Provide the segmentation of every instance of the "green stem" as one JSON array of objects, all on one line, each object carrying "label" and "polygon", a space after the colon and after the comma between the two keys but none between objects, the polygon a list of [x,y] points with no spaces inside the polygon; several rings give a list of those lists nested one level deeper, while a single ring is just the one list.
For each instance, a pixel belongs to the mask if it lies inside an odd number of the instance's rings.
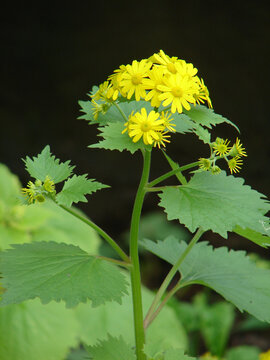
[{"label": "green stem", "polygon": [[143,202],[146,192],[145,188],[147,184],[150,170],[151,156],[151,152],[145,150],[143,153],[143,157],[144,161],[143,170],[140,183],[137,192],[132,214],[130,233],[130,256],[132,265],[130,273],[131,273],[131,281],[133,304],[134,325],[135,335],[136,348],[137,360],[145,360],[146,358],[145,354],[143,353],[143,349],[145,341],[145,336],[143,324],[143,312],[142,305],[141,286],[140,267],[138,249],[138,238],[139,224]]},{"label": "green stem", "polygon": [[173,266],[167,275],[160,287],[149,309],[144,321],[144,327],[147,328],[149,324],[149,321],[151,318],[156,309],[156,308],[165,292],[172,279],[178,270],[181,264],[196,243],[204,232],[200,227],[195,234],[185,250]]},{"label": "green stem", "polygon": [[198,166],[199,162],[197,162],[199,161],[188,164],[184,166],[178,167],[175,169],[168,172],[152,181],[148,184],[148,187],[152,187],[170,177],[185,170]]},{"label": "green stem", "polygon": [[103,260],[110,262],[111,262],[118,265],[126,268],[130,268],[132,266],[130,262],[129,263],[121,261],[122,260],[118,260],[116,259],[110,258],[103,256],[96,255],[95,258]]},{"label": "green stem", "polygon": [[75,211],[70,208],[65,206],[66,205],[59,205],[60,207],[85,223],[95,230],[102,238],[106,240],[109,244],[118,254],[126,263],[130,263],[130,259],[128,256],[110,236],[97,225],[95,223],[88,219],[82,216]]},{"label": "green stem", "polygon": [[152,323],[157,316],[168,301],[179,289],[179,281],[166,295],[155,311],[152,313],[151,317],[148,318],[148,321],[144,321],[144,326],[145,330],[146,330],[148,326]]},{"label": "green stem", "polygon": [[120,113],[126,122],[128,122],[128,119],[124,112],[122,110],[120,106],[115,102],[114,104],[117,108]]}]

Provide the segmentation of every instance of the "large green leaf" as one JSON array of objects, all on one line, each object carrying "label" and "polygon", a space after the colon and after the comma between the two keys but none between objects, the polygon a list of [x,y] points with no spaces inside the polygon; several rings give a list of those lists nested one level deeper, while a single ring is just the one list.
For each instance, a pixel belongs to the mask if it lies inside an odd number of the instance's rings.
[{"label": "large green leaf", "polygon": [[[122,336],[125,342],[134,346],[134,333],[132,307],[132,295],[125,295],[122,299],[122,306],[115,302],[109,302],[96,308],[89,307],[89,304],[81,304],[74,310],[81,326],[79,331],[79,335],[83,342],[92,346],[100,339],[106,339],[108,333],[115,337]],[[160,351],[164,351],[173,347],[186,349],[187,345],[187,339],[186,334],[180,322],[175,316],[173,309],[167,306],[165,306],[155,320],[146,331],[146,338],[147,346],[149,353],[154,354]],[[154,298],[154,294],[146,288],[142,288],[142,292],[143,310],[145,315]],[[127,274],[125,279],[129,282]],[[87,321],[90,317],[91,321]]]},{"label": "large green leaf", "polygon": [[57,194],[56,199],[58,204],[64,205],[70,207],[74,201],[74,203],[80,202],[87,202],[85,195],[90,194],[100,189],[108,187],[108,186],[98,182],[92,179],[87,179],[87,175],[82,175],[78,176],[74,174],[72,177],[65,181],[63,188],[60,193]]},{"label": "large green leaf", "polygon": [[99,129],[101,132],[100,136],[102,136],[104,140],[101,140],[99,143],[88,146],[91,148],[102,148],[110,150],[116,150],[120,151],[127,150],[131,152],[132,154],[136,151],[147,147],[141,139],[136,143],[134,143],[127,133],[121,134],[125,127],[123,122],[113,122],[115,123],[110,123],[106,126]]},{"label": "large green leaf", "polygon": [[86,348],[88,352],[93,360],[119,360],[121,359],[126,360],[137,360],[135,355],[134,350],[132,350],[130,345],[126,344],[122,337],[117,338],[109,335],[107,340],[99,340],[97,344],[93,346],[87,346]]},{"label": "large green leaf", "polygon": [[73,311],[66,309],[63,303],[57,303],[53,302],[43,306],[38,299],[19,304],[6,306],[0,309],[0,360],[58,360],[64,359],[70,348],[76,346],[78,342],[77,332],[78,324]]},{"label": "large green leaf", "polygon": [[238,128],[234,123],[222,116],[214,112],[213,109],[210,109],[202,105],[191,105],[191,109],[189,111],[185,110],[183,111],[195,122],[203,126],[207,127],[211,129],[211,127],[224,122],[229,124],[236,128],[238,132],[240,132]]},{"label": "large green leaf", "polygon": [[2,298],[1,305],[5,305],[22,302],[22,301],[39,297],[43,303],[47,303],[52,300],[58,301],[64,300],[68,308],[76,305],[81,302],[86,302],[87,299],[91,299],[93,306],[97,306],[109,301],[113,300],[121,303],[121,299],[126,291],[126,283],[123,276],[117,267],[112,264],[105,261],[89,255],[78,247],[72,245],[60,244],[53,242],[39,242],[31,244],[14,245],[14,249],[7,250],[0,254],[1,263],[0,267],[0,271],[3,275],[3,287],[7,289]]},{"label": "large green leaf", "polygon": [[176,113],[172,115],[172,124],[173,124],[177,125],[174,127],[176,131],[176,132],[184,134],[185,133],[193,131],[194,123],[187,115],[183,114],[180,114]]},{"label": "large green leaf", "polygon": [[238,225],[243,228],[248,228],[259,232],[263,231],[262,223],[268,220],[263,214],[269,210],[269,203],[265,200],[263,195],[245,185],[243,179],[232,176],[226,176],[225,171],[217,175],[213,175],[209,172],[202,172],[194,174],[188,184],[177,187],[166,187],[159,196],[161,200],[159,205],[165,208],[169,220],[177,219],[183,224],[193,233],[199,226],[204,230],[211,230],[227,238],[227,231],[232,231]]},{"label": "large green leaf", "polygon": [[[224,247],[214,249],[205,242],[202,242],[195,245],[180,266],[179,270],[181,274],[181,281],[183,285],[194,284],[201,284],[212,288],[226,299],[231,302],[241,311],[245,310],[262,321],[270,322],[270,270],[258,268],[245,254],[243,251],[229,251]],[[184,242],[178,242],[174,237],[168,237],[166,240],[155,243],[149,240],[144,241],[143,246],[148,250],[170,263],[175,264],[178,259],[185,250],[188,245]]]},{"label": "large green leaf", "polygon": [[55,156],[51,154],[49,145],[47,145],[37,157],[33,157],[33,160],[27,156],[25,160],[24,160],[27,172],[34,178],[43,181],[47,178],[45,177],[48,176],[52,179],[54,183],[58,183],[68,178],[71,174],[75,166],[69,166],[70,161],[66,161],[65,163],[60,163],[60,160],[55,158]]}]

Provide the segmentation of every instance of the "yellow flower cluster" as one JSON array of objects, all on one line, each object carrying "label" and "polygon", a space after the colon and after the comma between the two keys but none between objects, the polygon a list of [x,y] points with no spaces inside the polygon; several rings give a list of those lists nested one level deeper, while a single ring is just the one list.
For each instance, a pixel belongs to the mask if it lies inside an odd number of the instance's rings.
[{"label": "yellow flower cluster", "polygon": [[34,184],[32,181],[28,181],[27,187],[22,189],[22,193],[28,198],[28,201],[31,205],[31,203],[40,202],[44,202],[45,200],[45,196],[48,195],[54,196],[55,194],[55,185],[53,181],[51,180],[49,176],[47,176],[43,184],[41,180],[36,180]]},{"label": "yellow flower cluster", "polygon": [[[211,144],[211,155],[209,159],[205,158],[199,158],[199,167],[201,170],[210,171],[214,174],[218,174],[221,170],[215,163],[217,159],[224,158],[228,165],[231,174],[239,172],[243,162],[241,158],[247,156],[245,149],[238,138],[233,146],[229,146],[230,142],[226,138],[225,140],[221,138],[216,138],[215,142]],[[231,157],[230,159],[227,157]]]},{"label": "yellow flower cluster", "polygon": [[203,79],[200,79],[197,75],[198,70],[192,64],[180,59],[176,57],[170,57],[161,50],[148,59],[144,59],[140,61],[134,60],[131,64],[125,65],[121,65],[119,69],[115,70],[113,75],[109,76],[108,81],[101,84],[98,91],[92,97],[93,100],[104,99],[115,101],[120,95],[129,99],[134,95],[137,102],[141,99],[151,102],[152,106],[158,108],[161,104],[165,107],[170,106],[171,113],[182,113],[183,109],[190,110],[190,104],[202,103],[207,102],[208,106],[212,108],[212,104],[210,99],[208,90],[204,83]]}]

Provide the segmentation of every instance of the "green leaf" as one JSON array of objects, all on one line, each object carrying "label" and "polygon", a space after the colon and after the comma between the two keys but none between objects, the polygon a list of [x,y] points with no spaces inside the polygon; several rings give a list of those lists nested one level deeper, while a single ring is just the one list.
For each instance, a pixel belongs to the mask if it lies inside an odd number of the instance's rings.
[{"label": "green leaf", "polygon": [[[209,287],[213,289],[227,300],[231,302],[241,311],[246,311],[261,320],[270,322],[270,270],[258,268],[245,254],[243,251],[235,251],[222,247],[214,249],[205,242],[202,242],[195,245],[182,263],[179,269],[183,286],[191,284],[201,284]],[[184,242],[179,243],[174,237],[168,237],[166,240],[155,243],[149,240],[145,240],[143,244],[145,248],[171,264],[175,264],[178,259],[185,250],[188,245]]]},{"label": "green leaf", "polygon": [[[89,121],[91,125],[97,123],[103,126],[110,123],[119,122],[126,122],[126,121],[119,110],[116,106],[112,104],[112,105],[105,114],[100,113],[97,120],[94,119],[94,112],[95,108],[91,102],[92,101],[78,101],[82,109],[80,110],[86,113],[78,118],[83,119]],[[124,114],[127,119],[132,112],[132,111],[136,112],[141,110],[141,108],[145,107],[147,111],[153,110],[149,102],[143,101],[144,100],[138,101],[126,101],[118,103],[118,106]],[[101,101],[97,101],[97,103],[101,103]]]},{"label": "green leaf", "polygon": [[94,346],[87,346],[86,349],[91,356],[93,360],[121,360],[119,359],[128,360],[137,360],[134,352],[131,348],[131,346],[126,344],[122,337],[117,338],[112,336],[108,335],[108,340],[101,340]]},{"label": "green leaf", "polygon": [[263,195],[243,184],[245,180],[231,176],[226,176],[225,171],[217,175],[213,175],[209,172],[201,172],[194,175],[191,179],[188,184],[177,187],[166,187],[159,196],[161,200],[159,206],[164,207],[169,220],[177,219],[187,227],[193,233],[199,226],[204,230],[212,230],[227,239],[227,231],[232,231],[238,225],[243,228],[249,228],[256,231],[261,232],[262,228],[262,223],[268,219],[262,214],[267,212],[269,208],[269,203],[265,200]]},{"label": "green leaf", "polygon": [[262,225],[262,229],[261,233],[258,232],[248,228],[244,229],[239,226],[237,226],[232,230],[239,235],[248,239],[252,241],[258,245],[262,247],[266,248],[270,246],[270,237],[266,235],[263,234],[264,230]]},{"label": "green leaf", "polygon": [[183,114],[179,114],[175,113],[172,117],[173,119],[171,123],[177,125],[173,128],[175,128],[176,132],[184,134],[185,133],[193,131],[194,123],[187,115]]},{"label": "green leaf", "polygon": [[189,357],[188,355],[185,355],[183,350],[181,349],[174,349],[173,348],[166,350],[164,356],[164,360],[197,360],[193,357]]},{"label": "green leaf", "polygon": [[104,139],[99,142],[99,143],[88,146],[91,148],[102,148],[110,150],[116,150],[120,151],[127,150],[131,152],[132,154],[136,151],[140,149],[147,148],[147,144],[146,146],[141,139],[136,143],[134,143],[127,133],[121,134],[125,127],[123,122],[114,122],[116,123],[111,123],[106,126],[99,129],[101,132],[100,137],[101,135]]},{"label": "green leaf", "polygon": [[97,306],[112,300],[121,303],[121,298],[126,291],[126,283],[124,278],[119,269],[112,264],[89,255],[78,247],[72,245],[60,244],[53,242],[39,242],[30,244],[14,245],[14,249],[5,251],[0,254],[1,264],[0,271],[3,275],[3,287],[7,289],[3,296],[1,305],[5,305],[12,304],[39,297],[43,303],[47,303],[53,300],[57,301],[64,300],[68,308],[75,306],[80,302],[84,302],[88,299],[92,300],[93,306]]},{"label": "green leaf", "polygon": [[211,135],[208,130],[204,128],[198,124],[194,124],[194,128],[193,132],[197,135],[200,140],[201,140],[206,144],[210,144],[211,142]]},{"label": "green leaf", "polygon": [[1,204],[12,205],[14,205],[18,203],[18,197],[20,194],[20,190],[21,186],[19,181],[17,177],[9,171],[9,169],[4,165],[0,163],[0,216],[0,220],[1,222],[2,211],[1,213],[1,208],[2,208]]},{"label": "green leaf", "polygon": [[222,116],[214,112],[213,109],[210,109],[202,105],[191,105],[191,109],[189,111],[185,110],[184,109],[184,113],[190,117],[196,123],[209,128],[213,128],[211,127],[224,122],[229,124],[233,126],[239,132],[240,132],[238,128],[234,123]]},{"label": "green leaf", "polygon": [[65,182],[63,188],[61,192],[57,194],[56,199],[58,204],[64,205],[70,207],[74,201],[74,203],[78,203],[79,201],[84,202],[88,202],[84,195],[92,193],[103,188],[107,188],[108,186],[98,182],[93,179],[88,179],[86,174],[80,176],[74,175]]},{"label": "green leaf", "polygon": [[239,347],[235,347],[228,350],[226,354],[226,360],[258,360],[259,358],[260,350],[258,347],[252,346],[237,346]]},{"label": "green leaf", "polygon": [[[92,346],[100,339],[106,339],[108,333],[115,337],[122,336],[125,342],[134,346],[134,331],[133,324],[132,301],[132,296],[129,294],[122,297],[122,305],[115,302],[109,302],[96,308],[90,307],[89,304],[81,304],[74,309],[81,326],[79,333],[80,339],[85,343]],[[163,351],[172,347],[186,349],[187,345],[187,337],[180,321],[176,318],[173,310],[168,306],[164,306],[159,315],[147,330],[146,337],[146,341],[150,353],[155,354],[160,351]],[[143,287],[142,292],[143,310],[145,315],[154,298],[154,293]],[[124,272],[126,279],[130,287],[130,282],[129,275]],[[91,321],[88,320],[90,317]]]},{"label": "green leaf", "polygon": [[54,183],[58,183],[68,178],[71,174],[75,166],[69,166],[70,161],[66,161],[65,163],[60,163],[60,160],[55,158],[55,156],[51,154],[49,145],[47,145],[37,157],[33,157],[33,160],[27,156],[25,160],[26,169],[31,176],[36,179],[43,181],[45,180],[46,176],[48,176],[52,179]]},{"label": "green leaf", "polygon": [[64,359],[70,347],[77,346],[78,342],[77,332],[78,328],[78,324],[73,311],[66,309],[63,303],[57,303],[53,302],[46,305],[42,305],[39,300],[32,300],[19,304],[6,306],[0,309],[0,360],[55,360]]}]

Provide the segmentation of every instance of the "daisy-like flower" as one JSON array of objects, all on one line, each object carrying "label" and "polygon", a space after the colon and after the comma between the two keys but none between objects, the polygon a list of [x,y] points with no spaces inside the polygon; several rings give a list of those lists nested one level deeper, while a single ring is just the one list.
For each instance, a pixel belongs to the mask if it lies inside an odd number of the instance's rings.
[{"label": "daisy-like flower", "polygon": [[164,147],[166,146],[165,142],[169,143],[171,142],[167,139],[170,138],[170,135],[165,135],[169,132],[167,131],[164,132],[158,132],[156,133],[158,136],[159,137],[158,140],[154,140],[154,147],[158,146],[159,150],[161,145]]},{"label": "daisy-like flower", "polygon": [[212,109],[213,108],[211,100],[209,96],[209,92],[207,87],[206,87],[202,78],[200,80],[199,77],[196,77],[196,80],[199,86],[198,92],[194,94],[195,99],[198,104],[203,103],[206,101],[207,101],[208,107]]},{"label": "daisy-like flower", "polygon": [[194,86],[194,82],[187,77],[182,77],[178,72],[177,74],[173,74],[168,77],[164,77],[164,85],[159,85],[158,88],[162,93],[159,97],[160,100],[163,101],[163,106],[167,106],[171,103],[171,112],[175,114],[176,110],[180,113],[182,113],[183,107],[187,110],[190,110],[190,103],[195,103],[195,98],[194,100],[193,94],[195,91]]},{"label": "daisy-like flower", "polygon": [[125,70],[121,76],[120,85],[124,93],[126,93],[127,99],[130,99],[135,92],[135,97],[136,101],[139,101],[141,97],[145,99],[146,93],[145,78],[148,77],[148,73],[152,65],[152,63],[144,59],[139,62],[135,59],[132,63],[132,65],[127,65]]},{"label": "daisy-like flower", "polygon": [[34,202],[36,194],[36,188],[35,184],[31,181],[29,181],[26,188],[22,188],[21,191],[28,199],[28,201],[30,204]]},{"label": "daisy-like flower", "polygon": [[184,77],[184,76],[188,76],[190,78],[194,77],[197,74],[198,70],[198,69],[194,67],[192,63],[186,63],[186,61],[184,60],[179,60],[175,65],[176,71]]},{"label": "daisy-like flower", "polygon": [[175,132],[176,130],[172,127],[176,126],[175,124],[171,124],[171,121],[173,121],[173,118],[171,118],[171,114],[168,112],[164,113],[166,112],[162,111],[160,117],[163,121],[164,119],[164,125],[167,130],[171,132]]},{"label": "daisy-like flower", "polygon": [[159,101],[159,96],[161,93],[160,89],[159,91],[158,89],[158,85],[163,85],[164,70],[159,66],[155,65],[149,72],[149,79],[145,79],[145,85],[147,90],[150,90],[147,94],[145,98],[146,101],[149,101],[151,98],[151,106],[155,107],[159,107],[161,103],[160,99]]},{"label": "daisy-like flower", "polygon": [[216,140],[213,144],[213,149],[216,154],[220,156],[225,156],[229,154],[231,148],[229,146],[230,141],[222,139],[223,138],[216,138]]},{"label": "daisy-like flower", "polygon": [[160,50],[159,53],[155,53],[155,54],[151,56],[149,60],[153,62],[154,63],[161,65],[163,68],[165,70],[170,73],[175,74],[176,74],[177,71],[174,64],[180,60],[176,57],[169,57],[169,56],[165,54],[163,50]]},{"label": "daisy-like flower", "polygon": [[270,360],[270,348],[268,351],[264,352],[259,355],[259,360]]},{"label": "daisy-like flower", "polygon": [[94,120],[98,121],[97,120],[100,113],[105,114],[108,110],[110,108],[110,104],[106,103],[98,103],[94,100],[91,101],[91,102],[94,108],[93,113]]},{"label": "daisy-like flower", "polygon": [[243,163],[243,162],[240,158],[239,156],[236,156],[227,161],[229,169],[230,169],[231,174],[234,173],[240,172],[238,171],[240,170]]},{"label": "daisy-like flower", "polygon": [[204,171],[206,171],[210,170],[212,162],[209,159],[205,158],[199,158],[199,168]]},{"label": "daisy-like flower", "polygon": [[237,138],[235,143],[232,147],[230,151],[229,155],[233,157],[235,156],[239,156],[239,157],[243,156],[246,157],[247,155],[247,154],[244,147],[243,146],[240,142],[241,141]]},{"label": "daisy-like flower", "polygon": [[[132,138],[132,141],[136,143],[143,137],[143,142],[147,145],[151,145],[155,141],[159,141],[160,137],[159,133],[165,130],[163,123],[165,122],[159,118],[159,113],[152,110],[148,115],[145,108],[142,108],[141,111],[131,115],[132,116],[128,123],[126,123],[128,134]],[[122,133],[126,132],[124,130]]]}]

